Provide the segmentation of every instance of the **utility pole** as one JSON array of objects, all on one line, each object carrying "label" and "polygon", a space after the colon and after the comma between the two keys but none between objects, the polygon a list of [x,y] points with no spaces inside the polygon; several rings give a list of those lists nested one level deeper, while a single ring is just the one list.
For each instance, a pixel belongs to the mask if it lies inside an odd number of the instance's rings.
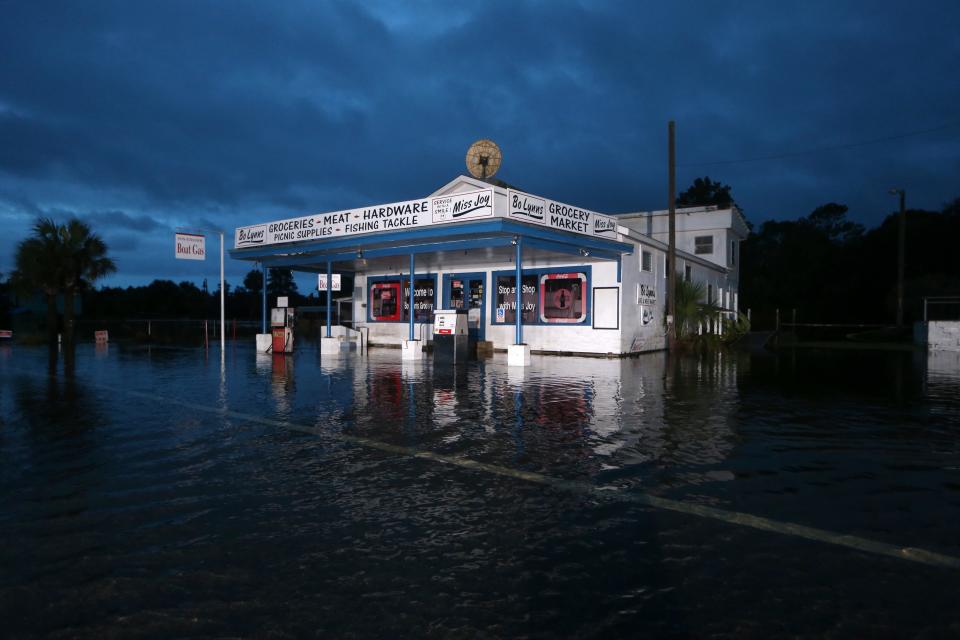
[{"label": "utility pole", "polygon": [[675,146],[675,122],[671,120],[668,124],[668,209],[669,227],[668,250],[668,314],[670,321],[668,328],[668,335],[671,345],[678,336],[676,317],[676,277],[677,273],[676,264],[676,181],[675,171],[676,167]]},{"label": "utility pole", "polygon": [[905,253],[905,189],[892,189],[888,192],[892,195],[899,195],[898,238],[898,262],[896,324],[899,327],[903,326],[904,273]]}]

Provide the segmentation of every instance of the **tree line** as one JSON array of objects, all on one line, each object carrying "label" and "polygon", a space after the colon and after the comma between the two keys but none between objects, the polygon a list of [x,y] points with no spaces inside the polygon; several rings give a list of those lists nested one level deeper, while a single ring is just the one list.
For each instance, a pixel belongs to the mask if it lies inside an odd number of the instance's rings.
[{"label": "tree line", "polygon": [[[796,220],[768,220],[754,227],[740,248],[740,309],[751,309],[754,327],[770,327],[777,309],[785,320],[795,311],[802,322],[894,324],[896,301],[898,215],[892,212],[872,230],[847,219],[848,206],[830,201]],[[93,288],[95,281],[116,270],[103,241],[84,223],[75,219],[62,224],[43,218],[35,224],[32,236],[18,245],[15,270],[0,289],[0,328],[8,327],[15,298],[39,293],[46,301],[45,327],[51,338],[59,331],[72,340],[74,323],[72,298],[82,294],[86,319],[151,318],[213,318],[219,314],[219,291],[184,281],[156,280],[145,286]],[[906,211],[905,319],[908,323],[921,317],[923,296],[960,295],[960,265],[953,248],[960,235],[960,197],[936,211],[913,209]],[[237,287],[226,286],[226,311],[228,318],[253,320],[260,318],[263,283],[262,271],[254,268]],[[677,199],[678,206],[735,205],[731,187],[706,177],[697,179]],[[287,295],[292,306],[325,303],[325,294],[302,296],[289,269],[269,269],[266,287],[271,307],[277,296]],[[344,295],[353,289],[351,279],[345,278]],[[57,297],[61,296],[62,316],[57,311]]]},{"label": "tree line", "polygon": [[[105,287],[90,291],[85,298],[85,314],[93,319],[150,318],[183,319],[219,318],[220,298],[219,286],[209,289],[206,279],[200,287],[189,281],[175,282],[171,280],[157,279],[145,286]],[[228,318],[240,320],[259,320],[262,306],[263,276],[261,269],[248,271],[241,284],[234,287],[225,281],[225,313]],[[290,268],[268,269],[267,285],[268,307],[274,307],[278,296],[287,296],[291,307],[297,307],[309,304],[323,304],[312,293],[308,296],[301,295]]]},{"label": "tree line", "polygon": [[[750,224],[751,234],[741,245],[740,286],[741,309],[751,309],[754,327],[772,328],[778,308],[783,319],[792,318],[795,310],[799,322],[878,324],[893,324],[895,320],[898,258],[898,212],[892,212],[875,228],[869,229],[848,219],[848,206],[828,201],[805,216],[794,220],[768,220],[756,227]],[[956,198],[938,210],[908,209],[905,215],[904,319],[907,324],[922,318],[924,296],[960,296],[960,260],[956,259],[954,245],[960,237],[960,198]],[[690,188],[678,196],[678,206],[730,205],[735,203],[729,186],[705,177],[696,179]]]}]

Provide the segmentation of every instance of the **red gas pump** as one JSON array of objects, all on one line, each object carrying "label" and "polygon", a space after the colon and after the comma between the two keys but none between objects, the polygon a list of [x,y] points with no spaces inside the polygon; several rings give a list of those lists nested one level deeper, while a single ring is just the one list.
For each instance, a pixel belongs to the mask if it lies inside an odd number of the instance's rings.
[{"label": "red gas pump", "polygon": [[271,318],[272,352],[275,354],[293,353],[294,337],[293,330],[295,314],[293,308],[283,307],[279,307],[271,309]]}]

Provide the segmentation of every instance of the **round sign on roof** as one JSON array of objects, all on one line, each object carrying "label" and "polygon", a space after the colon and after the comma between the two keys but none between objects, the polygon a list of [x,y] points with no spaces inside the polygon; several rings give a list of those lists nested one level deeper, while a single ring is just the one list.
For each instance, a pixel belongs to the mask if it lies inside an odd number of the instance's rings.
[{"label": "round sign on roof", "polygon": [[501,165],[502,157],[501,151],[497,144],[491,140],[487,139],[482,139],[473,143],[468,150],[466,156],[466,165],[469,171],[473,176],[484,180],[493,176]]}]

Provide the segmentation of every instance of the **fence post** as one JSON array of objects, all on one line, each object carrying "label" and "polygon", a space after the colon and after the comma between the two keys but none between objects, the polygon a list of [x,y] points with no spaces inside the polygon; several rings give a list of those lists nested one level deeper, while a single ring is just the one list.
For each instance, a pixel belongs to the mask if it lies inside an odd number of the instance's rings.
[{"label": "fence post", "polygon": [[794,326],[794,331],[796,328],[795,326],[797,321],[797,317],[796,308],[792,309],[792,321],[791,321]]},{"label": "fence post", "polygon": [[780,328],[780,309],[776,307],[775,320],[775,331],[779,332]]},{"label": "fence post", "polygon": [[209,338],[208,331],[208,322],[205,318],[204,323],[204,336],[205,348],[209,349],[208,348],[208,342]]}]

